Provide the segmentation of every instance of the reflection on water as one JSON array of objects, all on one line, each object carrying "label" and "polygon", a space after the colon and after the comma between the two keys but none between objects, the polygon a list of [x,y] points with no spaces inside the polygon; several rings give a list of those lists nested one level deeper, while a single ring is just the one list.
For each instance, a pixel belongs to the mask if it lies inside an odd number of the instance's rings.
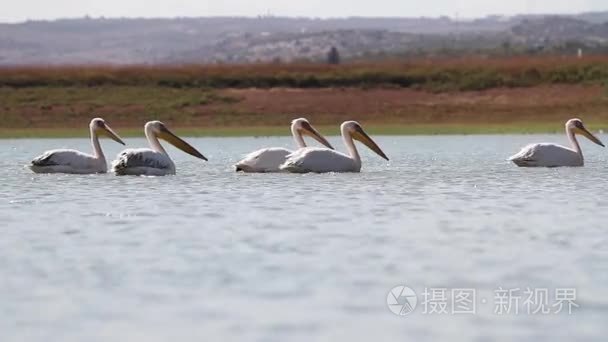
[{"label": "reflection on water", "polygon": [[[45,149],[68,147],[89,151],[87,139],[55,140],[0,140],[0,166],[3,181],[0,190],[0,304],[0,329],[4,341],[37,341],[52,336],[61,341],[99,340],[164,341],[172,337],[187,340],[344,340],[399,339],[468,341],[473,340],[554,340],[571,333],[578,340],[604,340],[608,315],[608,203],[605,199],[608,156],[604,150],[584,141],[586,168],[518,169],[504,160],[528,142],[565,141],[562,136],[444,136],[440,137],[378,137],[378,143],[392,160],[388,163],[366,150],[361,174],[292,175],[286,174],[245,175],[233,173],[230,165],[255,147],[292,145],[290,138],[188,139],[211,160],[206,163],[169,148],[178,168],[177,177],[116,177],[112,175],[34,175],[22,166]],[[425,288],[476,288],[479,301],[476,315],[424,315],[420,308],[405,318],[396,316],[386,307],[388,291],[403,283],[421,294]],[[497,288],[576,288],[580,308],[571,315],[494,315],[493,292]],[[105,140],[103,145],[110,160],[122,147]],[[142,139],[126,139],[129,147],[146,145]],[[337,136],[330,142],[342,148]]]}]

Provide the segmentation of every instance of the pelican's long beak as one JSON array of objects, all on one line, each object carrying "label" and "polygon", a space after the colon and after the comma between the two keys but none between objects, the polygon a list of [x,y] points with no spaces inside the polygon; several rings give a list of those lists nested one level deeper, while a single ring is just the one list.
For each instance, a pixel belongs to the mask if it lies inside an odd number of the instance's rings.
[{"label": "pelican's long beak", "polygon": [[358,127],[354,134],[353,133],[353,138],[361,142],[377,154],[383,158],[388,161],[389,159],[376,143],[364,132],[362,128]]},{"label": "pelican's long beak", "polygon": [[306,123],[302,126],[303,130],[302,134],[303,133],[308,135],[316,140],[320,143],[333,150],[334,148],[329,142],[329,141],[324,138],[313,126],[307,123]]},{"label": "pelican's long beak", "polygon": [[163,139],[170,143],[174,146],[187,153],[193,156],[207,161],[208,159],[197,150],[189,144],[174,134],[168,129],[163,127],[158,137]]},{"label": "pelican's long beak", "polygon": [[605,145],[596,137],[585,128],[584,127],[579,129],[580,133],[596,144],[601,145],[599,146],[605,147]]},{"label": "pelican's long beak", "polygon": [[113,140],[123,145],[126,145],[116,132],[115,132],[106,124],[104,125],[103,125],[102,129],[105,134],[106,135]]}]

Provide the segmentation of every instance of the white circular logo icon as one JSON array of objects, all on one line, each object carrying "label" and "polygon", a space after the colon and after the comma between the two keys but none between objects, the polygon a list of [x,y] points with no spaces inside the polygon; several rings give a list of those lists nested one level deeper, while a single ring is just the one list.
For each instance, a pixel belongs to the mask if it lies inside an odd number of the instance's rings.
[{"label": "white circular logo icon", "polygon": [[405,286],[397,286],[390,291],[387,296],[387,303],[389,310],[396,315],[403,316],[407,315],[411,313],[415,310],[417,303],[417,296],[415,292],[410,288]]}]

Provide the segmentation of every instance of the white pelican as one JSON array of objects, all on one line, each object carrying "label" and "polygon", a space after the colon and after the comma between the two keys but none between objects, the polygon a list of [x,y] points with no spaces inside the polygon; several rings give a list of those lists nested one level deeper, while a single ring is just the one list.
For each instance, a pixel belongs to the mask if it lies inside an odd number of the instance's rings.
[{"label": "white pelican", "polygon": [[354,121],[346,121],[341,126],[341,131],[344,142],[348,150],[349,155],[344,154],[333,150],[321,148],[306,148],[300,149],[287,157],[287,160],[280,167],[281,170],[297,173],[316,172],[316,173],[335,172],[359,172],[361,168],[361,158],[355,146],[353,139],[359,140],[361,142],[384,159],[389,160],[388,158],[373,140],[365,133],[360,124]]},{"label": "white pelican", "polygon": [[185,152],[200,159],[207,160],[202,154],[193,147],[175,135],[160,121],[151,121],[146,123],[145,128],[145,134],[151,148],[129,149],[122,151],[112,163],[112,171],[117,175],[140,175],[157,176],[172,175],[176,173],[175,165],[159,142],[158,138],[165,140]]},{"label": "white pelican", "polygon": [[[242,160],[235,164],[236,171],[248,172],[252,173],[257,172],[280,172],[279,166],[285,162],[287,156],[294,152],[285,148],[275,147],[258,150],[250,153]],[[333,149],[332,145],[304,118],[300,118],[292,121],[291,128],[292,135],[297,145],[298,149],[307,147],[302,135],[308,135],[329,148]]]},{"label": "white pelican", "polygon": [[567,135],[573,148],[569,148],[551,143],[531,144],[525,147],[518,153],[508,159],[520,167],[548,167],[571,166],[584,166],[584,160],[581,148],[574,134],[579,134],[583,135],[593,142],[603,147],[603,143],[586,129],[580,119],[570,119],[565,126]]},{"label": "white pelican", "polygon": [[48,151],[32,160],[29,168],[36,173],[57,173],[80,174],[107,173],[107,167],[106,160],[101,148],[98,136],[101,134],[106,135],[120,144],[125,145],[119,136],[100,118],[94,118],[89,124],[91,141],[93,148],[93,155],[86,154],[76,150],[66,149],[60,149]]}]

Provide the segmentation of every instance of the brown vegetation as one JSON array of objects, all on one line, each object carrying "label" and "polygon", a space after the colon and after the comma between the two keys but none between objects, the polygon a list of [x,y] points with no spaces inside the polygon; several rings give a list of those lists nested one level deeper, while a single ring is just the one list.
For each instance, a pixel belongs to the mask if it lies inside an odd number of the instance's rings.
[{"label": "brown vegetation", "polygon": [[0,89],[0,96],[4,99],[0,105],[0,118],[6,127],[23,128],[80,127],[92,116],[101,116],[122,127],[139,127],[149,119],[161,119],[175,126],[188,127],[223,127],[284,126],[295,117],[308,117],[319,125],[335,125],[344,120],[354,119],[373,124],[433,125],[454,124],[486,125],[491,124],[560,123],[565,119],[574,116],[599,123],[608,123],[608,100],[602,87],[597,85],[547,85],[528,88],[500,88],[478,91],[435,93],[420,90],[404,89],[319,88],[311,89],[276,88],[270,89],[257,88],[208,90],[147,87],[42,88]]},{"label": "brown vegetation", "polygon": [[0,117],[6,129],[79,127],[92,116],[102,116],[123,127],[140,127],[146,120],[159,119],[180,127],[218,127],[285,126],[293,117],[306,116],[319,125],[334,125],[350,118],[379,125],[517,125],[557,123],[557,127],[567,118],[575,116],[600,124],[608,123],[608,93],[604,84],[608,77],[608,56],[579,59],[551,57],[504,59],[440,59],[372,64],[350,64],[333,66],[312,64],[281,65],[151,66],[48,67],[10,68],[0,69]]},{"label": "brown vegetation", "polygon": [[306,64],[203,65],[159,66],[86,66],[0,68],[0,87],[25,87],[48,86],[52,87],[81,86],[157,86],[175,88],[264,88],[281,87],[300,88],[365,87],[394,86],[429,90],[433,92],[489,89],[499,87],[524,87],[545,84],[575,84],[583,82],[601,82],[608,79],[608,56],[595,56],[582,59],[561,57],[519,57],[486,59],[478,57],[442,59],[425,59],[376,63],[352,63],[340,65]]}]

